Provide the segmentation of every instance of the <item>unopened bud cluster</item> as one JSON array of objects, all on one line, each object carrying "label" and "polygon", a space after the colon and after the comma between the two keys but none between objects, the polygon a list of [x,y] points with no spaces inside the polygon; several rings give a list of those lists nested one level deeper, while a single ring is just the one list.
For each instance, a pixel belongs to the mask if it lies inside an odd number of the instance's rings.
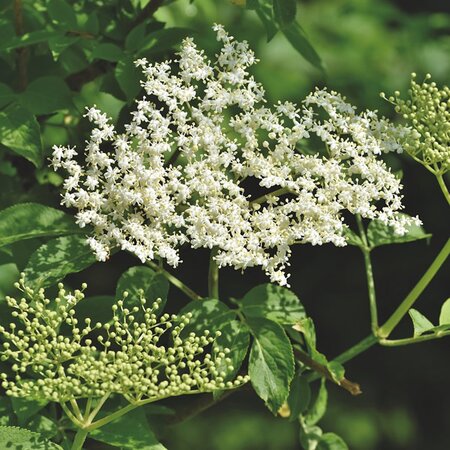
[{"label": "unopened bud cluster", "polygon": [[112,308],[112,320],[107,323],[94,323],[88,318],[81,323],[77,318],[75,306],[85,297],[82,291],[67,292],[60,284],[57,298],[52,301],[45,296],[44,290],[35,291],[25,285],[23,279],[17,284],[25,295],[19,300],[10,297],[6,299],[15,320],[8,328],[0,327],[3,348],[0,352],[2,361],[11,361],[13,376],[2,372],[2,386],[10,396],[59,402],[80,398],[96,398],[111,394],[119,394],[131,402],[148,399],[158,400],[162,398],[196,392],[205,392],[236,387],[247,381],[247,377],[238,376],[234,381],[227,381],[232,370],[231,360],[227,355],[231,350],[213,345],[219,332],[212,334],[206,330],[202,335],[183,332],[190,319],[190,314],[180,316],[165,314],[156,316],[162,300],[155,301],[150,307],[146,307],[146,300],[142,298],[139,306],[126,309],[126,299],[117,301]]},{"label": "unopened bud cluster", "polygon": [[412,73],[411,86],[408,92],[410,97],[405,100],[401,98],[399,91],[387,99],[395,105],[395,109],[407,121],[414,131],[407,136],[403,146],[408,153],[437,174],[444,174],[450,169],[450,88],[446,86],[439,90],[435,82],[430,81],[431,75],[427,74],[422,84],[416,83],[416,74]]},{"label": "unopened bud cluster", "polygon": [[[143,261],[161,258],[174,267],[180,263],[179,249],[183,244],[217,250],[214,258],[219,267],[231,266],[238,270],[259,265],[273,282],[286,285],[291,246],[300,243],[346,245],[344,214],[349,212],[393,226],[398,234],[404,234],[409,220],[396,213],[403,208],[400,181],[383,162],[382,153],[403,151],[399,141],[411,131],[405,127],[396,127],[370,110],[360,113],[335,91],[315,90],[299,105],[282,101],[272,106],[267,104],[263,87],[253,79],[250,69],[257,61],[247,42],[237,42],[218,24],[215,30],[222,47],[213,64],[189,37],[183,41],[178,60],[152,63],[142,58],[135,63],[142,68],[145,96],[137,102],[129,122],[120,133],[104,113],[94,107],[89,109],[86,116],[94,125],[85,150],[85,161],[79,164],[75,148],[54,147],[52,163],[55,169],[65,169],[63,204],[78,210],[77,221],[80,226],[92,225],[95,234],[87,240],[100,261],[106,260],[114,246],[133,253]],[[251,180],[260,187],[263,195],[252,197],[244,187]]]}]

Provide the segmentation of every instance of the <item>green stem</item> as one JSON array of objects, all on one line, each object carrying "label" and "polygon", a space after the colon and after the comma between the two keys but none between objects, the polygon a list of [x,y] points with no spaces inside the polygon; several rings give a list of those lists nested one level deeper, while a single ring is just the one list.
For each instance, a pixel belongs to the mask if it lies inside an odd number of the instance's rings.
[{"label": "green stem", "polygon": [[61,403],[61,406],[65,413],[72,422],[78,427],[82,427],[82,423],[70,410],[66,405],[65,403]]},{"label": "green stem", "polygon": [[383,326],[380,327],[377,334],[382,338],[387,338],[396,326],[402,319],[434,277],[449,255],[450,251],[450,239],[448,239],[446,243],[428,269],[418,282]]},{"label": "green stem", "polygon": [[380,339],[379,343],[384,346],[390,346],[392,347],[396,346],[400,346],[418,343],[427,341],[441,338],[446,336],[450,336],[450,330],[446,331],[426,335],[413,337],[409,338],[394,340],[384,339]]},{"label": "green stem", "polygon": [[262,203],[266,202],[269,197],[277,197],[281,195],[286,194],[290,192],[288,188],[279,188],[279,189],[259,197],[254,200],[251,201],[251,203],[258,204],[262,204]]},{"label": "green stem", "polygon": [[332,360],[338,363],[343,364],[351,360],[368,349],[374,345],[378,342],[378,338],[375,335],[371,334],[363,339],[353,346]]},{"label": "green stem", "polygon": [[[378,342],[378,338],[375,335],[371,334],[359,342],[335,358],[331,361],[343,364],[349,361],[365,351],[374,345]],[[313,381],[320,378],[321,374],[316,373],[308,375],[308,381]]]},{"label": "green stem", "polygon": [[89,432],[85,429],[79,429],[76,434],[72,445],[71,450],[82,450],[83,446],[84,443],[87,437]]},{"label": "green stem", "polygon": [[376,296],[375,285],[373,274],[373,270],[370,255],[371,250],[367,238],[363,223],[360,215],[356,215],[357,223],[361,238],[364,244],[364,246],[361,250],[363,254],[364,258],[369,299],[371,322],[371,328],[373,333],[376,334],[379,326],[378,323],[378,317]]},{"label": "green stem", "polygon": [[217,248],[213,248],[211,251],[209,264],[208,283],[208,297],[215,299],[219,299],[219,268],[215,258],[217,254]]},{"label": "green stem", "polygon": [[190,298],[194,300],[200,300],[203,298],[192,290],[192,289],[187,286],[180,280],[167,271],[162,267],[155,263],[151,261],[147,261],[147,265],[157,272],[161,274],[172,284],[180,290]]},{"label": "green stem", "polygon": [[440,187],[446,199],[448,204],[450,205],[450,194],[443,178],[442,174],[437,174],[436,177]]},{"label": "green stem", "polygon": [[86,427],[86,430],[91,431],[92,431],[105,425],[112,421],[117,419],[127,413],[141,405],[138,403],[135,404],[130,404],[107,416],[102,418]]}]

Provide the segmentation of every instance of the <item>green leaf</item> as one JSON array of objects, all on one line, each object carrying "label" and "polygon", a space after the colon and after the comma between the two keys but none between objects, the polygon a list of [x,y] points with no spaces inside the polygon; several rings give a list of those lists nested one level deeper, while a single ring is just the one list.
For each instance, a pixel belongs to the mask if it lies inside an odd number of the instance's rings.
[{"label": "green leaf", "polygon": [[130,31],[126,37],[125,42],[125,49],[130,52],[135,52],[143,47],[146,30],[146,23],[141,23],[135,27]]},{"label": "green leaf", "polygon": [[228,369],[229,364],[224,361],[218,366],[218,370],[226,372],[227,374],[225,381],[234,379],[238,372],[247,353],[250,340],[249,332],[246,326],[242,323],[235,320],[222,324],[218,329],[222,334],[215,340],[215,347],[219,352],[226,348],[230,349],[230,353],[226,356],[231,359],[231,364],[234,370],[230,371]]},{"label": "green leaf", "polygon": [[49,441],[38,434],[22,428],[5,426],[0,426],[0,449],[17,450],[62,450],[62,447],[54,443]]},{"label": "green leaf", "polygon": [[275,36],[278,31],[278,27],[274,15],[272,2],[269,0],[252,0],[247,2],[247,9],[254,9],[266,30],[267,38],[268,43]]},{"label": "green leaf", "polygon": [[76,311],[75,316],[79,321],[80,323],[84,323],[84,319],[90,318],[93,323],[99,322],[103,323],[107,323],[111,321],[113,317],[112,307],[116,300],[114,296],[100,295],[102,296],[97,296],[87,297],[77,304],[75,311]]},{"label": "green leaf", "polygon": [[48,40],[48,44],[52,54],[54,61],[58,60],[61,54],[67,49],[74,44],[81,40],[80,36],[63,35],[58,36]]},{"label": "green leaf", "polygon": [[293,292],[286,288],[272,284],[262,284],[250,290],[239,303],[242,312],[248,317],[263,317],[284,324],[294,324],[306,317],[304,308],[297,296]]},{"label": "green leaf", "polygon": [[[242,323],[237,321],[235,313],[227,307],[224,303],[214,299],[207,299],[199,301],[193,301],[186,305],[179,313],[180,315],[190,313],[192,314],[190,322],[182,332],[186,335],[191,332],[200,334],[207,330],[213,333],[217,331],[221,331],[221,336],[217,337],[215,344],[215,348],[219,351],[225,347],[229,348],[231,351],[228,356],[232,361],[233,371],[227,371],[225,362],[219,367],[227,373],[227,380],[234,378],[240,367],[247,353],[249,344],[249,334],[248,330]],[[221,396],[218,392],[215,396]]]},{"label": "green leaf", "polygon": [[[14,416],[13,418],[13,410],[12,412],[10,397],[2,396],[0,396],[0,426],[5,426],[10,425],[16,423],[16,420]],[[0,302],[0,305],[7,303],[5,302]]]},{"label": "green leaf", "polygon": [[141,296],[139,292],[142,289],[144,298],[148,301],[149,306],[154,301],[159,298],[163,301],[159,309],[162,310],[166,302],[169,289],[169,283],[162,275],[147,267],[141,266],[137,266],[129,269],[122,274],[118,281],[116,289],[116,300],[122,299],[124,291],[128,291],[128,296],[126,299],[127,307],[140,306],[140,300]]},{"label": "green leaf", "polygon": [[320,427],[316,426],[310,426],[306,424],[304,418],[301,416],[299,421],[300,427],[300,431],[299,435],[301,447],[305,450],[316,450],[319,442],[322,435],[322,431]]},{"label": "green leaf", "polygon": [[444,303],[441,309],[439,319],[439,325],[446,325],[450,324],[450,298],[444,302]]},{"label": "green leaf", "polygon": [[0,247],[16,242],[29,239],[41,237],[50,237],[78,233],[82,231],[76,224],[72,217],[57,209],[36,203],[20,203],[0,211]]},{"label": "green leaf", "polygon": [[122,49],[118,46],[114,44],[110,43],[99,43],[94,49],[92,53],[92,59],[100,59],[113,62],[119,61],[123,57],[123,53]]},{"label": "green leaf", "polygon": [[29,400],[22,398],[11,397],[11,402],[12,408],[18,420],[19,425],[24,426],[30,418],[34,416],[47,405],[48,402],[46,401]]},{"label": "green leaf", "polygon": [[192,29],[172,27],[172,28],[161,29],[148,34],[142,42],[142,46],[139,50],[139,54],[158,53],[164,52],[181,43],[181,42],[185,37],[190,36],[195,32]]},{"label": "green leaf", "polygon": [[318,423],[325,413],[327,408],[328,395],[326,386],[326,382],[324,378],[322,378],[321,383],[317,397],[305,416],[305,423],[310,426],[316,425]]},{"label": "green leaf", "polygon": [[17,103],[13,103],[0,111],[0,143],[15,153],[25,158],[38,167],[42,164],[42,145],[39,125],[34,116],[26,109]]},{"label": "green leaf", "polygon": [[49,0],[47,3],[47,10],[52,21],[56,24],[66,29],[73,29],[77,28],[77,21],[75,13],[73,7],[63,0]]},{"label": "green leaf", "polygon": [[56,436],[59,432],[58,425],[52,420],[47,417],[42,415],[34,416],[33,419],[27,423],[27,428],[42,435],[45,439],[50,439]]},{"label": "green leaf", "polygon": [[9,103],[11,103],[16,97],[16,95],[12,89],[7,85],[3,83],[0,83],[0,109]]},{"label": "green leaf", "polygon": [[333,433],[324,433],[321,437],[319,442],[317,446],[317,450],[348,450],[348,447],[341,437]]},{"label": "green leaf", "polygon": [[364,248],[365,247],[363,242],[360,236],[359,236],[353,231],[349,228],[345,227],[344,230],[343,234],[348,244],[351,245],[356,246],[360,248]]},{"label": "green leaf", "polygon": [[207,330],[213,332],[218,331],[221,326],[235,319],[236,317],[234,312],[227,307],[224,303],[214,299],[208,299],[204,300],[192,301],[180,310],[179,314],[182,315],[189,313],[193,314],[189,324],[184,328],[183,333],[187,335],[188,333],[193,332],[200,334]]},{"label": "green leaf", "polygon": [[249,373],[252,385],[259,397],[265,401],[267,407],[275,414],[286,400],[289,393],[289,386],[294,374],[294,363],[292,346],[282,327],[276,323],[264,318],[249,318],[247,322],[254,339],[251,349],[249,361]]},{"label": "green leaf", "polygon": [[291,385],[288,399],[288,403],[290,411],[290,421],[297,420],[300,414],[307,410],[311,399],[311,389],[309,383],[304,376],[297,374],[292,381]]},{"label": "green leaf", "polygon": [[133,57],[127,56],[119,61],[115,69],[115,77],[120,87],[125,94],[128,100],[131,101],[135,99],[141,89],[140,82],[140,71],[135,67]]},{"label": "green leaf", "polygon": [[314,66],[320,70],[324,72],[324,67],[322,61],[320,57],[314,48],[310,43],[303,29],[298,23],[294,22],[288,26],[284,27],[282,31],[288,40],[295,49],[309,62]]},{"label": "green leaf", "polygon": [[[426,233],[422,226],[420,226],[413,224],[407,227],[407,232],[403,235],[398,235],[394,232],[394,228],[384,224],[377,220],[370,222],[367,229],[367,237],[370,247],[373,248],[383,245],[403,243],[424,239],[431,237],[431,234]],[[402,214],[400,215],[407,216],[406,214]]]},{"label": "green leaf", "polygon": [[62,33],[58,31],[39,30],[24,34],[20,36],[14,36],[8,40],[4,41],[0,44],[0,51],[9,50],[15,49],[20,47],[24,47],[40,43],[47,42],[49,39],[57,37],[62,35]]},{"label": "green leaf", "polygon": [[283,27],[292,23],[295,19],[296,14],[297,0],[273,0],[273,7],[274,15],[276,19],[280,24]]},{"label": "green leaf", "polygon": [[19,100],[22,105],[35,115],[39,115],[48,114],[59,110],[68,109],[71,105],[71,92],[61,77],[51,76],[44,76],[33,81],[29,84],[25,92],[22,93]]},{"label": "green leaf", "polygon": [[434,328],[434,325],[423,315],[418,311],[412,308],[408,311],[408,312],[410,316],[413,323],[414,331],[414,336],[419,336],[427,331],[428,331]]},{"label": "green leaf", "polygon": [[95,256],[88,245],[84,236],[74,235],[56,238],[51,240],[37,249],[31,256],[27,266],[24,271],[27,282],[39,287],[45,287],[50,286],[60,281],[68,274],[78,272],[88,267],[96,262]]},{"label": "green leaf", "polygon": [[129,450],[167,450],[164,446],[158,442],[154,434],[148,425],[144,411],[140,408],[127,413],[118,419],[102,427],[95,430],[90,433],[91,438],[105,443],[114,446]]}]

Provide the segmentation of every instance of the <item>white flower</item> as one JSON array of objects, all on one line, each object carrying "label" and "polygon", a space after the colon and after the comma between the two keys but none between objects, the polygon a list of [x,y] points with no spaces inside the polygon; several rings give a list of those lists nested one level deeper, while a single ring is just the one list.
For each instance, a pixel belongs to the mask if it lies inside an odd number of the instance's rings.
[{"label": "white flower", "polygon": [[[70,148],[54,147],[53,166],[68,170],[63,203],[79,210],[77,219],[80,226],[93,225],[95,236],[88,240],[98,259],[105,260],[114,246],[134,253],[143,261],[159,257],[174,267],[181,262],[178,251],[181,245],[188,243],[194,248],[215,248],[218,265],[239,269],[260,265],[274,283],[287,284],[286,268],[293,244],[299,243],[345,245],[343,212],[347,211],[369,219],[379,219],[403,234],[408,223],[396,213],[402,209],[401,183],[380,158],[381,153],[402,151],[400,140],[405,132],[369,110],[360,114],[336,92],[317,90],[309,95],[300,106],[286,101],[269,108],[265,102],[263,89],[247,71],[257,60],[246,42],[236,42],[219,24],[215,28],[222,48],[212,65],[189,37],[185,39],[177,61],[150,63],[143,58],[135,63],[143,69],[145,97],[136,103],[136,109],[122,134],[116,131],[105,114],[93,107],[85,114],[94,125],[86,150],[86,162],[82,167],[75,161],[76,151]],[[258,198],[250,196],[243,187],[243,180],[252,180],[269,194]]]}]

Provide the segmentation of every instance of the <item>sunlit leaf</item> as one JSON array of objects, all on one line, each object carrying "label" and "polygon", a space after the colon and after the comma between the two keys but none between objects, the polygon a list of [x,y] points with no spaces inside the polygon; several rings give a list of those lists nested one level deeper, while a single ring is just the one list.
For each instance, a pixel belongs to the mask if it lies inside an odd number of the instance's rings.
[{"label": "sunlit leaf", "polygon": [[289,391],[289,386],[294,374],[294,363],[292,346],[282,327],[273,321],[263,318],[250,318],[247,320],[253,339],[253,343],[251,349],[249,363],[249,373],[252,385],[260,398],[264,400],[268,408],[275,414],[288,397]]},{"label": "sunlit leaf", "polygon": [[410,316],[413,323],[414,331],[414,336],[419,336],[427,331],[431,330],[434,326],[427,318],[418,311],[412,308],[408,311],[408,312]]},{"label": "sunlit leaf", "polygon": [[67,274],[78,272],[90,266],[96,262],[95,256],[88,245],[84,236],[76,235],[58,237],[49,241],[37,249],[31,256],[27,266],[24,271],[27,283],[41,287],[51,286],[64,278]]},{"label": "sunlit leaf", "polygon": [[39,434],[23,428],[4,426],[0,426],[0,449],[23,450],[63,450],[60,446],[47,440]]},{"label": "sunlit leaf", "polygon": [[0,246],[7,245],[19,241],[40,237],[51,237],[76,233],[80,233],[80,229],[76,224],[73,218],[67,214],[54,208],[35,203],[21,203],[0,211]]},{"label": "sunlit leaf", "polygon": [[444,303],[441,308],[439,319],[439,325],[445,325],[450,324],[450,298],[444,302]]},{"label": "sunlit leaf", "polygon": [[0,111],[0,143],[15,153],[25,158],[38,167],[42,164],[42,145],[40,133],[40,127],[33,114],[17,103],[13,103]]},{"label": "sunlit leaf", "polygon": [[304,308],[297,296],[293,292],[286,288],[272,284],[262,284],[250,290],[239,303],[239,305],[245,315],[249,317],[265,317],[283,324],[293,324],[306,317]]}]

